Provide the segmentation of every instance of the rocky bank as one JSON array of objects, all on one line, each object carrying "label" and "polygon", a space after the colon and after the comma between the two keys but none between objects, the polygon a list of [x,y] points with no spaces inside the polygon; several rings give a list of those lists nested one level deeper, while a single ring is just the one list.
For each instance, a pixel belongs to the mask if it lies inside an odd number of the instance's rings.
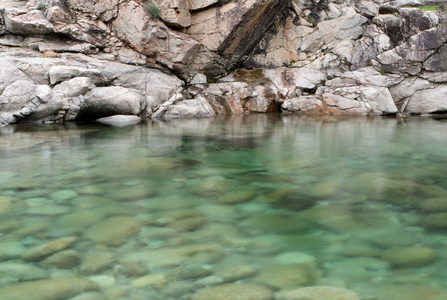
[{"label": "rocky bank", "polygon": [[445,63],[447,54],[447,15],[444,1],[428,0],[363,0],[359,1],[319,0],[172,0],[168,1],[158,0],[34,0],[28,1],[0,0],[0,125],[28,122],[58,122],[76,120],[91,120],[118,115],[130,115],[142,118],[208,117],[218,115],[277,112],[319,115],[400,115],[441,113],[447,111],[447,68]]}]

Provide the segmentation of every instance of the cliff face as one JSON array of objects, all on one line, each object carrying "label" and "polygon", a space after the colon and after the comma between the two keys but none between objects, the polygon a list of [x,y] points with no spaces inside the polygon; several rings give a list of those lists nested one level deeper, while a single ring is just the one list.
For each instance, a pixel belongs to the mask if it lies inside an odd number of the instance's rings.
[{"label": "cliff face", "polygon": [[427,114],[447,111],[447,17],[444,1],[408,0],[389,1],[381,0],[344,1],[330,0],[169,0],[138,1],[134,0],[37,0],[28,1],[0,0],[0,124],[36,121],[56,122],[81,119],[90,120],[120,114],[148,117],[202,117],[226,114],[278,111],[311,114],[372,115],[399,114]]}]

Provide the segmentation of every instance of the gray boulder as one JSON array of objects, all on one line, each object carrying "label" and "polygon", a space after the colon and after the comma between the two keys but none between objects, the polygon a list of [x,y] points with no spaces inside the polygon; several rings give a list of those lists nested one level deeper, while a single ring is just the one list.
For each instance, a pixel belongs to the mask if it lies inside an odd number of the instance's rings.
[{"label": "gray boulder", "polygon": [[206,99],[202,97],[198,97],[190,100],[183,100],[174,104],[167,109],[163,116],[165,118],[199,118],[215,116],[215,112],[211,106],[206,100]]},{"label": "gray boulder", "polygon": [[140,93],[134,90],[116,86],[112,86],[108,87],[98,87],[93,89],[84,96],[85,100],[82,104],[79,112],[78,119],[87,120],[93,120],[114,115],[137,115],[141,113],[145,107],[145,97]]}]

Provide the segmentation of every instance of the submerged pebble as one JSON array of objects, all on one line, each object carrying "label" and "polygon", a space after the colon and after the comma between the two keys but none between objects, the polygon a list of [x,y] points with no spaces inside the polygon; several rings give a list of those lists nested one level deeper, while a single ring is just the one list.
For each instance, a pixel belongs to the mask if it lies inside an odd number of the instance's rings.
[{"label": "submerged pebble", "polygon": [[92,241],[97,243],[101,243],[113,246],[119,246],[125,243],[128,238],[136,234],[140,229],[140,224],[134,218],[126,216],[117,216],[108,218],[100,222],[95,224],[85,232],[85,237]]},{"label": "submerged pebble", "polygon": [[254,284],[227,284],[221,286],[203,289],[199,291],[192,296],[192,300],[226,300],[230,299],[235,300],[273,300],[273,294],[271,290],[263,286]]},{"label": "submerged pebble", "polygon": [[433,249],[426,247],[417,247],[400,247],[387,250],[381,258],[397,267],[417,267],[426,265],[431,263],[435,261],[436,257],[436,253]]}]

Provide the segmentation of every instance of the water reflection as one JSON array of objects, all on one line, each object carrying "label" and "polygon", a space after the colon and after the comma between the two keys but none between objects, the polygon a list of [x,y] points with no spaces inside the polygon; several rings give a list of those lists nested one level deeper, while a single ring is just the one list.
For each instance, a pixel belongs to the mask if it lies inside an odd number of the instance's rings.
[{"label": "water reflection", "polygon": [[[447,141],[445,120],[414,118],[314,118],[274,115],[253,115],[199,120],[151,121],[144,124],[117,128],[99,124],[18,125],[0,128],[0,299],[28,299],[32,290],[36,299],[80,297],[72,299],[230,299],[243,291],[258,299],[281,299],[289,289],[299,294],[310,290],[297,290],[309,286],[328,286],[346,288],[357,293],[363,299],[426,299],[444,299],[447,295],[445,280],[447,261],[445,253],[447,221]],[[350,291],[338,289],[340,296]],[[44,288],[47,296],[38,296]]]}]

